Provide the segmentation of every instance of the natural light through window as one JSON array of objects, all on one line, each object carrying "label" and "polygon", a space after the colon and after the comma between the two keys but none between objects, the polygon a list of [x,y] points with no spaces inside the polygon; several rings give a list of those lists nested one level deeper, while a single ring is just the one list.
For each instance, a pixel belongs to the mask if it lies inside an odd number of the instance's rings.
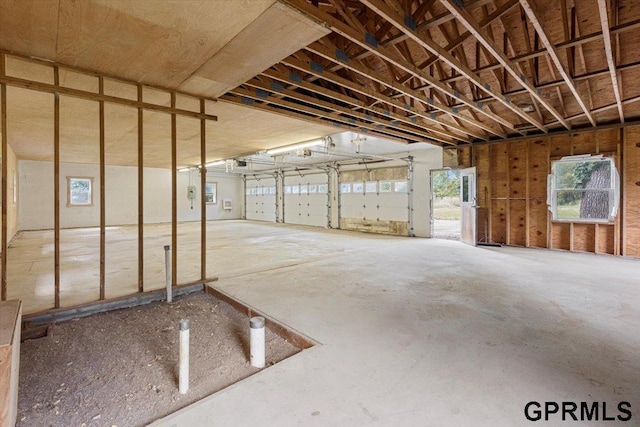
[{"label": "natural light through window", "polygon": [[613,159],[600,156],[570,156],[552,163],[552,173],[549,177],[548,184],[548,202],[554,221],[585,222],[613,222],[617,213],[619,197],[619,177]]},{"label": "natural light through window", "polygon": [[92,188],[93,178],[87,177],[67,177],[68,185],[68,206],[89,206],[93,205]]}]

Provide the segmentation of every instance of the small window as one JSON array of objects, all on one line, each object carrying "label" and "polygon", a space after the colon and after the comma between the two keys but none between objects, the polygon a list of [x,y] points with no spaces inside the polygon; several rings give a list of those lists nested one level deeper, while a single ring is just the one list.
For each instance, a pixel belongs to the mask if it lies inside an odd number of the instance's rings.
[{"label": "small window", "polygon": [[392,190],[392,182],[388,181],[381,181],[379,184],[379,191],[382,192],[391,192]]},{"label": "small window", "polygon": [[269,194],[275,194],[276,192],[276,187],[274,186],[270,186],[269,189]]},{"label": "small window", "polygon": [[292,194],[299,194],[300,190],[299,186],[297,185],[295,185],[291,187]]},{"label": "small window", "polygon": [[285,186],[285,194],[291,194],[292,191],[291,186]]},{"label": "small window", "polygon": [[342,183],[341,186],[341,193],[350,193],[351,191],[351,183]]},{"label": "small window", "polygon": [[246,195],[250,195],[251,193],[251,189],[250,187],[246,187],[245,192]]},{"label": "small window", "polygon": [[308,194],[308,185],[301,185],[300,188],[300,193],[304,195]]},{"label": "small window", "polygon": [[619,177],[612,158],[598,156],[571,156],[552,163],[552,173],[549,177],[548,184],[548,201],[549,207],[554,221],[583,222],[613,222],[617,213],[619,201]]},{"label": "small window", "polygon": [[357,183],[353,183],[352,188],[354,193],[363,193],[364,187],[364,186],[362,182],[355,182]]},{"label": "small window", "polygon": [[471,182],[471,176],[467,175],[463,175],[462,178],[462,195],[461,195],[463,204],[464,203],[469,203],[470,201],[470,197],[471,191],[470,187],[472,183]]},{"label": "small window", "polygon": [[205,203],[213,204],[217,203],[217,183],[214,183],[210,182],[205,184]]},{"label": "small window", "polygon": [[308,186],[308,190],[309,194],[316,193],[317,191],[317,185],[313,185],[311,184]]},{"label": "small window", "polygon": [[398,182],[394,182],[394,191],[397,192],[402,193],[406,193],[408,188],[408,186],[407,181],[396,181]]},{"label": "small window", "polygon": [[328,185],[326,184],[319,184],[318,186],[318,190],[317,190],[319,194],[327,194],[328,190]]},{"label": "small window", "polygon": [[256,187],[252,187],[251,190],[251,195],[256,195],[257,193],[257,189]]},{"label": "small window", "polygon": [[93,178],[87,177],[67,177],[68,183],[68,206],[93,206],[92,190]]},{"label": "small window", "polygon": [[368,193],[377,193],[377,182],[373,181],[375,182],[366,182],[365,185],[365,192]]},{"label": "small window", "polygon": [[260,186],[256,188],[256,195],[262,195],[263,193],[263,187]]}]

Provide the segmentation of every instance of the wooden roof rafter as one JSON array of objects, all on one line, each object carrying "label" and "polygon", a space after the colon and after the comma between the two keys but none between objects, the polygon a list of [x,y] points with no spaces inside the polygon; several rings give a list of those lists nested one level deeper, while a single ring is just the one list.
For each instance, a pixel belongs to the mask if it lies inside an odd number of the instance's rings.
[{"label": "wooden roof rafter", "polygon": [[[441,103],[427,101],[425,106],[425,97],[420,93],[410,89],[366,67],[359,62],[347,60],[343,57],[347,61],[342,64],[354,71],[395,90],[416,100],[419,104],[426,112],[428,107],[432,107],[455,116],[459,115],[455,110]],[[324,46],[317,42],[308,46],[307,49],[327,59],[334,61],[340,61],[336,56],[335,51]],[[469,124],[473,125],[491,133],[496,134],[495,130],[480,121],[465,117],[461,118]],[[480,139],[487,140],[486,136],[470,130],[458,126],[458,130]],[[402,104],[386,95],[380,92],[378,95],[387,99],[386,103],[397,106]],[[427,115],[421,115],[428,120],[451,126],[435,119],[431,113]],[[403,109],[412,113],[417,113],[417,109],[406,106]]]},{"label": "wooden roof rafter", "polygon": [[[342,21],[302,0],[283,0],[292,6],[305,13],[342,36],[359,45],[372,51],[377,56],[390,62],[399,68],[414,75],[424,81],[432,84],[439,90],[448,95],[459,99],[473,109],[495,122],[500,123],[516,132],[519,132],[514,124],[499,115],[483,109],[478,105],[461,94],[457,93],[452,89],[416,67],[415,65],[409,63],[390,50],[380,45],[377,41],[372,39],[372,35],[368,33],[362,33],[350,27]],[[432,98],[428,104],[438,104]],[[452,115],[460,112],[452,111]]]},{"label": "wooden roof rafter", "polygon": [[607,4],[607,0],[598,0],[599,11],[606,57],[615,98],[621,123],[625,122],[620,89],[618,82],[617,74],[613,51],[608,15]]},{"label": "wooden roof rafter", "polygon": [[440,0],[443,5],[468,29],[474,36],[492,55],[504,68],[520,85],[528,91],[533,98],[556,118],[565,128],[569,129],[570,125],[564,118],[548,101],[544,99],[522,71],[516,70],[517,65],[511,62],[505,53],[495,44],[467,11],[462,8],[457,6],[452,0]]},{"label": "wooden roof rafter", "polygon": [[537,32],[543,45],[546,47],[547,53],[569,89],[592,125],[592,126],[596,126],[596,122],[581,96],[578,92],[576,87],[560,58],[556,47],[551,43],[550,39],[542,25],[537,12],[532,6],[529,0],[520,0],[521,5]]}]

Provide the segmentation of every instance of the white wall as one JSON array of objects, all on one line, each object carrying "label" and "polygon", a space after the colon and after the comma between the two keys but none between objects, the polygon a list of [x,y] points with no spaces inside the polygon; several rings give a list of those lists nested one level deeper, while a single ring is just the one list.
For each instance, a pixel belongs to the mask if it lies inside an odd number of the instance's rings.
[{"label": "white wall", "polygon": [[[60,224],[62,228],[99,226],[100,210],[100,192],[99,165],[64,163],[60,163]],[[48,162],[23,160],[19,162],[19,204],[20,216],[18,226],[20,230],[49,229],[53,228],[54,216],[54,206],[53,162]],[[107,225],[117,225],[136,224],[138,208],[137,177],[137,167],[105,166],[105,183],[106,221]],[[144,168],[144,223],[159,223],[171,221],[171,171],[167,169]],[[217,183],[218,203],[207,205],[207,220],[228,219],[239,219],[241,215],[242,183],[238,175],[208,173],[206,180]],[[191,210],[191,204],[186,195],[189,182],[189,173],[178,173],[178,221],[197,221],[200,217],[200,174],[193,171],[191,177],[192,184],[196,186],[196,199]],[[67,206],[67,176],[93,177],[93,206],[81,207],[75,206],[71,207]],[[232,199],[233,210],[222,210],[222,199]]]}]

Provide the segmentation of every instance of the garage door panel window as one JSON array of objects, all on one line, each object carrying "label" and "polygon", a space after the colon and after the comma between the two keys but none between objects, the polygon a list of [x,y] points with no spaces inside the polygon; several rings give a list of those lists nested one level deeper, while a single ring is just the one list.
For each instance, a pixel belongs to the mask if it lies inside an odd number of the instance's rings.
[{"label": "garage door panel window", "polygon": [[364,192],[364,184],[361,182],[357,182],[352,184],[352,192],[355,193],[359,193],[363,194]]},{"label": "garage door panel window", "polygon": [[408,189],[408,185],[407,181],[398,181],[394,182],[394,191],[398,193],[406,193]]},{"label": "garage door panel window", "polygon": [[612,158],[607,158],[600,156],[571,156],[552,162],[552,172],[548,178],[548,204],[554,221],[577,222],[608,223],[614,222],[617,214],[619,199],[619,176]]},{"label": "garage door panel window", "polygon": [[393,187],[391,182],[389,181],[381,181],[379,185],[379,191],[382,192],[391,192]]},{"label": "garage door panel window", "polygon": [[377,181],[372,181],[374,182],[366,182],[365,185],[365,192],[368,193],[377,193]]},{"label": "garage door panel window", "polygon": [[327,194],[328,192],[328,185],[326,184],[319,184],[317,190],[319,194]]},{"label": "garage door panel window", "polygon": [[351,192],[352,184],[350,183],[343,183],[340,185],[341,193],[344,194],[349,193]]}]

